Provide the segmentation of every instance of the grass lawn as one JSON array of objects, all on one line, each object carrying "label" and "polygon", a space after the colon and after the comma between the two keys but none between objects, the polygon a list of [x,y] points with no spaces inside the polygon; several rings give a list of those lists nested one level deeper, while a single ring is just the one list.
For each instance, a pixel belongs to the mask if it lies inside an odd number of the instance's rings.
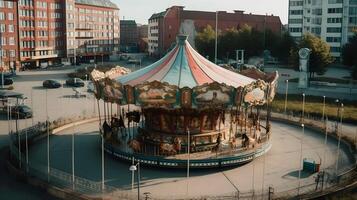
[{"label": "grass lawn", "polygon": [[[310,81],[316,81],[325,82],[341,84],[351,84],[351,80],[349,79],[344,79],[329,77],[313,77],[315,78],[310,78]],[[293,79],[289,79],[289,82],[298,82],[299,78],[291,78]],[[352,80],[352,84],[357,84],[357,81],[356,80]]]},{"label": "grass lawn", "polygon": [[[323,105],[323,97],[311,96],[305,96],[305,114],[318,117],[322,117]],[[343,114],[343,121],[348,122],[357,122],[357,101],[341,101],[344,105]],[[287,108],[287,112],[290,113],[292,112],[297,115],[302,112],[302,95],[288,95]],[[337,116],[337,107],[334,99],[330,98],[326,98],[325,114],[327,115],[329,120],[333,119],[337,119],[336,114]],[[277,94],[272,104],[272,110],[275,112],[280,112],[280,113],[284,112],[285,100],[285,95]]]}]

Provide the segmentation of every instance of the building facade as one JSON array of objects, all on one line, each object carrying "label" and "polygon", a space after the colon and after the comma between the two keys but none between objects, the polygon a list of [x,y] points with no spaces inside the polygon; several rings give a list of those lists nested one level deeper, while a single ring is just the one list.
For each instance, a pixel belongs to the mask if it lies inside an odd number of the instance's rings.
[{"label": "building facade", "polygon": [[137,52],[138,50],[138,39],[139,37],[137,23],[134,21],[136,20],[120,20],[120,47],[122,52],[130,53]]},{"label": "building facade", "polygon": [[72,63],[77,62],[86,62],[90,61],[95,62],[106,60],[108,60],[110,55],[114,52],[119,51],[120,28],[119,25],[119,9],[115,4],[108,0],[67,0],[66,19],[66,59]]},{"label": "building facade", "polygon": [[282,28],[282,24],[279,17],[275,16],[261,15],[249,14],[245,14],[244,11],[236,10],[232,13],[229,13],[225,11],[212,12],[184,10],[184,7],[180,6],[173,6],[160,13],[154,14],[149,18],[148,31],[148,50],[150,55],[156,55],[161,56],[175,43],[177,34],[182,33],[190,35],[189,36],[188,40],[194,48],[194,39],[197,33],[204,29],[208,24],[214,28],[217,20],[218,30],[220,32],[224,31],[230,28],[237,28],[237,29],[246,24],[256,29],[261,31],[269,29],[280,34]]},{"label": "building facade", "polygon": [[65,5],[63,2],[56,0],[20,0],[18,3],[18,14],[19,48],[21,67],[37,67],[42,66],[44,67],[52,64],[65,55],[65,45],[64,34],[66,30],[64,22],[64,13]]},{"label": "building facade", "polygon": [[113,3],[108,0],[24,0],[14,1],[0,0],[0,17],[2,60],[1,66],[5,66],[6,69],[17,67],[31,68],[32,67],[45,67],[57,63],[64,62],[73,63],[79,60],[85,61],[92,60],[108,59],[110,54],[119,50],[119,8]]},{"label": "building facade", "polygon": [[357,0],[289,0],[289,21],[288,23],[290,35],[299,41],[305,33],[311,33],[319,37],[330,45],[332,56],[339,60],[341,56],[341,49],[344,44],[348,42],[349,38],[353,35],[353,30],[357,28]]},{"label": "building facade", "polygon": [[16,69],[19,65],[19,61],[18,38],[18,34],[17,11],[17,1],[7,0],[0,0],[0,71],[2,70],[7,71],[11,69]]}]

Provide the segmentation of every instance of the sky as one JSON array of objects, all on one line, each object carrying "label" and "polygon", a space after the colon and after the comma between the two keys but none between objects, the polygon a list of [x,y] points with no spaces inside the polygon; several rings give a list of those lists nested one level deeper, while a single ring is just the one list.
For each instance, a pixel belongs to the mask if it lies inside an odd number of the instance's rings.
[{"label": "sky", "polygon": [[124,18],[128,20],[130,19],[142,24],[147,24],[150,16],[154,13],[162,12],[167,8],[176,5],[185,6],[185,10],[219,11],[224,11],[233,12],[233,10],[243,10],[247,13],[258,14],[265,14],[279,16],[283,24],[287,24],[288,14],[288,0],[111,0],[119,6],[120,10],[120,19]]}]

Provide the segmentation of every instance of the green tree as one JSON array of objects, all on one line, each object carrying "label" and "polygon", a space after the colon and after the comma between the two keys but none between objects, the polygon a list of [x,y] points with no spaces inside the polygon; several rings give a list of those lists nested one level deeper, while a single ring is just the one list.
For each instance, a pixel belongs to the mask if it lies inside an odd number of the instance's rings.
[{"label": "green tree", "polygon": [[203,31],[198,33],[195,39],[195,43],[196,47],[200,54],[204,55],[205,57],[208,56],[209,56],[210,60],[213,60],[214,58],[215,39],[215,30],[209,25],[203,29]]},{"label": "green tree", "polygon": [[324,74],[327,68],[327,66],[333,62],[333,58],[331,55],[330,50],[330,46],[324,41],[317,37],[309,33],[304,35],[302,39],[299,43],[296,48],[291,51],[291,55],[290,57],[293,65],[298,69],[299,65],[299,63],[298,50],[302,48],[308,48],[311,50],[309,64],[309,70],[310,78],[314,77],[315,73],[322,74]]},{"label": "green tree", "polygon": [[282,62],[287,64],[289,61],[289,59],[291,51],[297,48],[297,45],[293,38],[290,36],[289,32],[285,31],[281,36],[282,37],[277,38],[276,41],[277,45],[272,47],[271,51],[273,56],[276,57]]}]

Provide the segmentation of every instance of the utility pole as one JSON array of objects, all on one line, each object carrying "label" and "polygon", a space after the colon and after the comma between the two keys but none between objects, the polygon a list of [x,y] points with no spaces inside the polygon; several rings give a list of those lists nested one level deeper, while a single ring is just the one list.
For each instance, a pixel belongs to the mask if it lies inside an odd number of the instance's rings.
[{"label": "utility pole", "polygon": [[3,51],[2,46],[3,46],[2,43],[2,30],[0,30],[0,61],[1,67],[0,65],[1,75],[2,76],[1,79],[2,77],[1,84],[2,88],[4,88],[4,71],[2,59],[3,52],[1,51]]},{"label": "utility pole", "polygon": [[218,30],[218,11],[216,11],[215,26],[215,64],[217,64],[217,40],[218,36],[217,38]]}]

